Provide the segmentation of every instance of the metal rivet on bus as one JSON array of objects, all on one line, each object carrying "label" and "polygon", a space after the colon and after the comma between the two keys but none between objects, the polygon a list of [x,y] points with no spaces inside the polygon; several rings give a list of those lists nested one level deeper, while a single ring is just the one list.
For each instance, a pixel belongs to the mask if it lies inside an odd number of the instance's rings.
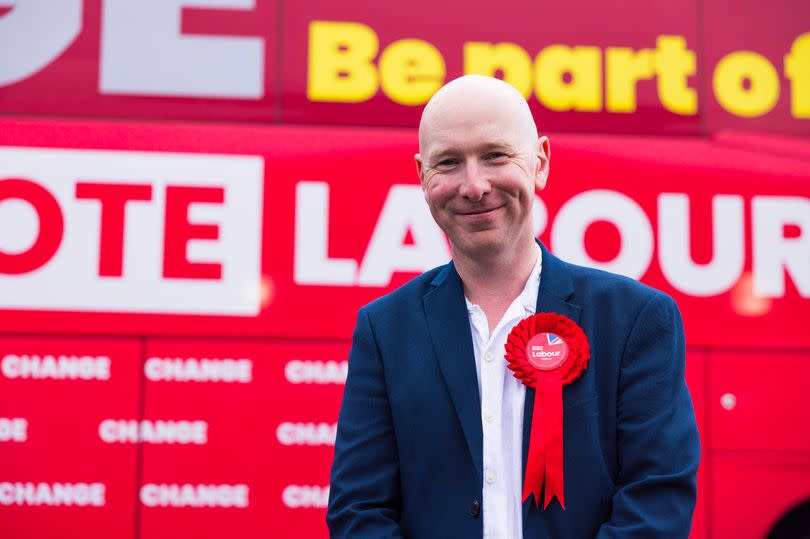
[{"label": "metal rivet on bus", "polygon": [[720,403],[723,409],[729,411],[735,408],[737,403],[737,399],[735,395],[731,393],[724,393],[720,399]]}]

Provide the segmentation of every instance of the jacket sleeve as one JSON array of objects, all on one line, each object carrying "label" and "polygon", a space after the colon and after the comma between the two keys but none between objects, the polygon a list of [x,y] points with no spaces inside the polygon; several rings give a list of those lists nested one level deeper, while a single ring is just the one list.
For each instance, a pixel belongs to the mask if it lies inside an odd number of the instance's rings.
[{"label": "jacket sleeve", "polygon": [[693,405],[685,383],[685,347],[681,316],[673,300],[663,293],[657,293],[641,310],[630,332],[623,355],[619,380],[617,414],[618,474],[610,520],[602,525],[596,539],[665,537],[669,539],[688,538],[696,499],[696,475],[700,457],[700,445]]},{"label": "jacket sleeve", "polygon": [[327,519],[331,538],[375,538],[382,537],[397,538],[404,537],[399,525],[400,509],[400,492],[398,456],[391,412],[386,387],[381,357],[367,313],[362,308],[358,315],[348,362],[348,373],[337,428],[334,460],[332,464]]}]

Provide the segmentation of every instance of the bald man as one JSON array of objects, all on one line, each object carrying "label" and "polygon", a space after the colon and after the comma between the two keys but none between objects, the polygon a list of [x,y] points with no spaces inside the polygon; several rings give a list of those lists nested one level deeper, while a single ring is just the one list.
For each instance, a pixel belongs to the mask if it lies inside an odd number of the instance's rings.
[{"label": "bald man", "polygon": [[[510,85],[490,77],[464,76],[443,86],[425,106],[419,128],[419,153],[415,155],[416,168],[431,215],[449,238],[454,260],[419,277],[359,310],[349,361],[349,370],[338,424],[327,520],[332,538],[410,537],[415,538],[687,538],[696,496],[696,475],[700,450],[693,408],[684,380],[684,343],[681,318],[674,301],[663,293],[623,277],[566,263],[551,255],[532,235],[532,210],[535,193],[545,188],[549,172],[550,143],[538,133],[525,99]],[[548,506],[522,497],[535,392],[513,377],[504,358],[504,345],[511,329],[524,318],[542,312],[563,315],[581,326],[591,346],[591,359],[579,379],[563,388],[564,509],[556,497]]]}]

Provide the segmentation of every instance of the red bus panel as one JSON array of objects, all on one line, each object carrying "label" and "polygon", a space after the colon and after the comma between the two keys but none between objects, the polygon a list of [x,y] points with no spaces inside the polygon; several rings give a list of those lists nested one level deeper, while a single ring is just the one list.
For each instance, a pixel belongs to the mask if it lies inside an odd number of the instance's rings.
[{"label": "red bus panel", "polygon": [[51,338],[41,337],[0,337],[0,529],[8,537],[57,537],[66,534],[85,537],[132,537],[136,523],[137,445],[119,442],[107,433],[106,422],[122,418],[138,418],[140,411],[140,342],[130,339]]},{"label": "red bus panel", "polygon": [[243,537],[325,537],[325,512],[336,422],[345,376],[347,345],[301,342],[284,344],[230,340],[175,340],[149,339],[143,373],[146,378],[146,419],[182,421],[189,423],[184,443],[150,443],[145,445],[143,481],[140,487],[143,538],[171,538],[187,534],[205,538],[232,535]]},{"label": "red bus panel", "polygon": [[713,450],[745,450],[810,452],[810,431],[806,411],[810,405],[810,395],[807,390],[807,385],[810,380],[810,362],[805,354],[776,352],[765,349],[760,352],[749,351],[733,352],[713,352],[709,362],[711,375],[710,405],[712,426],[710,443]]}]

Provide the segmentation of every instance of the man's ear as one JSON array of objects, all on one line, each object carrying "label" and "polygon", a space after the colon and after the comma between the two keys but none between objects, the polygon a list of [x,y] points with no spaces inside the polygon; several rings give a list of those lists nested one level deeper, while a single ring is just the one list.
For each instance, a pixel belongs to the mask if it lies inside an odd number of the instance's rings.
[{"label": "man's ear", "polygon": [[416,167],[417,174],[420,180],[420,184],[421,184],[424,191],[424,182],[423,165],[421,155],[417,153],[414,155],[414,159]]},{"label": "man's ear", "polygon": [[535,188],[537,192],[543,191],[546,185],[548,177],[550,165],[550,143],[548,137],[543,136],[538,139],[537,144],[535,180]]}]

